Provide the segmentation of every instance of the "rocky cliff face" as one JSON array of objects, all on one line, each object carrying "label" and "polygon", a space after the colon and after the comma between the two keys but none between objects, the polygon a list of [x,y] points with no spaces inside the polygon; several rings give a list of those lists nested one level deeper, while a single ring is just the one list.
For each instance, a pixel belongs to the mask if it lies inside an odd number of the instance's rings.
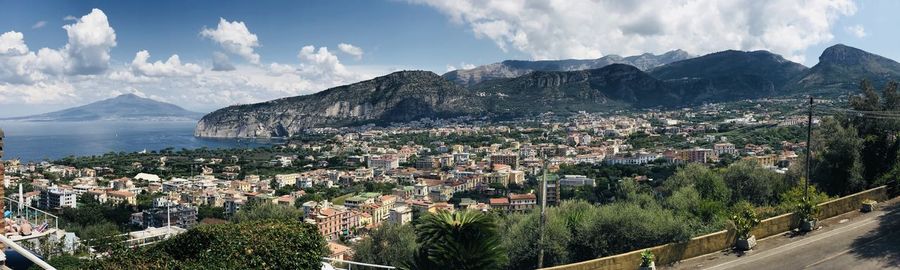
[{"label": "rocky cliff face", "polygon": [[626,64],[636,67],[641,70],[647,70],[670,63],[691,58],[692,56],[683,50],[674,50],[660,55],[647,53],[639,55],[624,57],[616,55],[609,55],[596,59],[588,59],[580,60],[576,59],[531,61],[517,60],[509,60],[477,67],[472,69],[464,69],[451,71],[441,76],[455,83],[468,87],[490,80],[514,78],[536,71],[574,71],[601,68],[613,64]]},{"label": "rocky cliff face", "polygon": [[511,116],[543,113],[549,111],[560,113],[583,111],[600,111],[623,106],[638,106],[636,107],[677,104],[681,97],[672,95],[667,85],[632,66],[621,64],[615,64],[596,69],[562,72],[556,71],[536,71],[517,78],[488,81],[472,87],[472,91],[485,98],[487,110],[498,114]]},{"label": "rocky cliff face", "polygon": [[275,137],[290,136],[310,127],[337,126],[370,123],[382,123],[411,121],[427,117],[447,117],[478,114],[482,112],[482,106],[466,90],[447,81],[432,72],[420,71],[401,71],[366,81],[330,89],[311,95],[292,97],[255,104],[226,107],[204,116],[199,122],[195,131],[195,136],[208,137]]}]

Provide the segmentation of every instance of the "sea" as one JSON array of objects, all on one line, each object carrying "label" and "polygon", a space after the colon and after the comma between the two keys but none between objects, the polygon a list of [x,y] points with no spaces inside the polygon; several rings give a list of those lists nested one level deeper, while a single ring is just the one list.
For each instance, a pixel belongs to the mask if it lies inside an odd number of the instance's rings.
[{"label": "sea", "polygon": [[54,160],[69,156],[86,156],[99,155],[110,152],[127,152],[150,151],[172,148],[179,150],[183,148],[194,149],[203,147],[212,148],[252,148],[268,146],[280,142],[276,139],[227,139],[199,138],[192,136],[196,122],[192,121],[99,121],[77,122],[44,122],[0,121],[0,128],[5,132],[3,160],[18,159],[24,162],[37,162],[47,160]]}]

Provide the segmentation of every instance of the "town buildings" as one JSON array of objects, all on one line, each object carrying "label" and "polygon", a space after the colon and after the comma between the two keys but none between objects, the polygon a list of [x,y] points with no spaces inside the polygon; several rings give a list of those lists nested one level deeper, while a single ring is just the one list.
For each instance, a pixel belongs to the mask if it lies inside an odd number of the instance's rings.
[{"label": "town buildings", "polygon": [[52,186],[41,190],[40,198],[38,204],[40,208],[49,209],[72,208],[77,208],[77,195],[71,187]]}]

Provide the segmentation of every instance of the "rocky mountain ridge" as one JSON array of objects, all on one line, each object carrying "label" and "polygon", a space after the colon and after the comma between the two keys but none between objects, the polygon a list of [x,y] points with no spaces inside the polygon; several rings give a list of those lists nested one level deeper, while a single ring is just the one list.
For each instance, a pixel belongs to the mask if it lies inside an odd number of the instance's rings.
[{"label": "rocky mountain ridge", "polygon": [[254,104],[227,107],[204,116],[198,124],[195,135],[205,137],[274,137],[291,136],[311,127],[348,126],[371,123],[380,124],[409,121],[424,118],[440,118],[463,116],[507,118],[526,117],[548,112],[566,114],[581,111],[594,112],[627,108],[676,107],[711,102],[724,102],[752,98],[805,95],[810,93],[821,94],[824,86],[832,94],[853,91],[861,79],[886,80],[900,80],[900,63],[844,45],[836,45],[825,50],[819,63],[811,69],[767,51],[725,51],[674,62],[645,71],[632,65],[612,64],[598,68],[568,71],[533,71],[511,78],[498,78],[463,87],[442,76],[426,71],[401,71],[366,81],[330,89],[311,95],[292,97]]},{"label": "rocky mountain ridge", "polygon": [[454,70],[446,73],[441,76],[464,87],[470,87],[482,82],[498,79],[505,79],[518,77],[534,71],[571,71],[601,68],[613,64],[626,64],[637,67],[641,70],[647,70],[670,63],[691,58],[690,54],[682,50],[674,50],[658,55],[648,53],[632,56],[624,57],[617,55],[609,55],[595,59],[539,60],[535,61],[521,60],[511,60],[480,66],[470,69]]}]

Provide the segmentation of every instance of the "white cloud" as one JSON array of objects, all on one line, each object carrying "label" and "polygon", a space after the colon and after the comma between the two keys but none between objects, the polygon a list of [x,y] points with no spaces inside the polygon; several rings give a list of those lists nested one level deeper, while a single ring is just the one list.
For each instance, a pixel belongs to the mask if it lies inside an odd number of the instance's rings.
[{"label": "white cloud", "polygon": [[849,26],[845,27],[845,30],[849,33],[853,35],[858,38],[862,38],[866,36],[868,34],[865,32],[865,28],[861,25],[857,24],[858,25]]},{"label": "white cloud", "polygon": [[450,64],[446,65],[446,70],[447,72],[459,69],[465,70],[468,69],[472,69],[477,67],[476,65],[463,62],[461,62],[458,69],[457,66],[453,65]]},{"label": "white cloud", "polygon": [[750,0],[698,0],[594,1],[583,0],[559,1],[529,0],[517,1],[495,0],[408,0],[413,3],[428,5],[447,15],[452,21],[469,27],[477,37],[490,39],[502,49],[521,51],[536,59],[595,58],[607,54],[636,54],[646,52],[660,53],[674,49],[683,49],[691,52],[706,53],[730,49],[752,50],[767,49],[797,61],[804,60],[804,50],[810,46],[829,41],[833,38],[831,29],[838,17],[855,14],[857,6],[850,0],[809,0],[805,1],[783,0],[764,1]]},{"label": "white cloud", "polygon": [[66,16],[61,19],[64,21],[74,21],[78,20],[75,16],[69,15]]},{"label": "white cloud", "polygon": [[291,65],[287,64],[282,64],[275,62],[274,62],[269,65],[269,72],[274,75],[280,75],[288,73],[292,73],[297,71],[297,68]]},{"label": "white cloud", "polygon": [[81,97],[76,94],[76,88],[72,85],[65,81],[42,81],[31,84],[0,84],[0,103],[48,104],[46,103],[61,104],[66,104]]},{"label": "white cloud", "polygon": [[48,23],[45,21],[38,21],[30,28],[35,29],[43,28]]},{"label": "white cloud", "polygon": [[[72,18],[72,22],[64,27],[69,41],[58,49],[44,48],[37,50],[29,48],[22,33],[10,31],[0,35],[0,106],[11,104],[24,104],[64,106],[79,105],[124,93],[138,93],[157,100],[170,101],[194,110],[207,111],[234,104],[251,103],[311,93],[388,73],[394,70],[381,66],[345,66],[334,52],[325,47],[306,46],[299,50],[296,63],[261,63],[254,49],[260,45],[256,36],[249,32],[243,22],[230,22],[222,20],[216,29],[205,29],[200,33],[223,46],[225,52],[243,57],[253,64],[232,64],[226,53],[214,52],[211,66],[182,62],[178,55],[171,55],[168,59],[152,60],[149,51],[138,51],[130,62],[126,60],[124,64],[110,64],[110,50],[116,43],[116,34],[102,11],[96,9],[81,18]],[[348,56],[362,55],[362,51],[339,45]],[[206,68],[214,70],[230,72],[203,72]]]},{"label": "white cloud", "polygon": [[244,22],[236,21],[230,22],[221,17],[216,29],[205,28],[200,32],[201,36],[209,38],[217,43],[229,52],[240,56],[249,62],[255,64],[260,64],[260,55],[254,52],[254,48],[259,47],[258,37],[249,31]]},{"label": "white cloud", "polygon": [[135,57],[131,64],[131,68],[134,73],[137,74],[150,77],[164,77],[187,76],[192,76],[201,73],[203,69],[198,65],[190,63],[182,64],[178,55],[177,54],[173,55],[165,62],[158,61],[151,63],[146,61],[150,58],[149,51],[143,50],[136,53]]},{"label": "white cloud", "polygon": [[317,50],[316,47],[311,45],[303,46],[297,55],[301,62],[299,69],[303,74],[311,76],[318,76],[326,78],[339,80],[350,75],[344,66],[339,60],[337,56],[330,52],[327,47],[319,47]]},{"label": "white cloud", "polygon": [[98,74],[104,72],[108,67],[110,56],[109,52],[112,47],[116,46],[116,35],[114,29],[109,25],[107,17],[104,12],[98,9],[93,9],[90,13],[80,18],[76,23],[63,26],[67,33],[68,37],[68,42],[64,48],[67,58],[66,71],[71,74]]},{"label": "white cloud", "polygon": [[339,50],[349,55],[354,56],[357,60],[361,59],[364,53],[362,49],[351,44],[341,43],[338,46]]},{"label": "white cloud", "polygon": [[29,50],[27,46],[24,41],[24,35],[20,32],[10,31],[0,35],[0,55],[21,55],[26,54]]},{"label": "white cloud", "polygon": [[62,72],[64,62],[63,57],[58,51],[45,48],[40,49],[37,53],[30,51],[24,41],[24,35],[19,32],[11,31],[0,35],[0,83],[19,84],[31,84],[46,79],[49,74],[58,74]]},{"label": "white cloud", "polygon": [[213,52],[213,60],[212,65],[213,63],[212,71],[231,71],[236,70],[234,66],[230,61],[229,57],[225,54],[220,52]]},{"label": "white cloud", "polygon": [[[93,9],[90,13],[78,19],[75,23],[63,26],[67,33],[68,41],[64,47],[58,50],[46,48],[39,49],[37,53],[30,51],[24,40],[24,35],[19,32],[11,31],[0,35],[0,83],[13,84],[35,84],[48,80],[52,76],[64,74],[79,75],[99,74],[105,72],[108,67],[110,58],[109,49],[116,45],[114,31],[109,25],[106,15],[100,9]],[[45,82],[42,85],[53,85]]]}]

